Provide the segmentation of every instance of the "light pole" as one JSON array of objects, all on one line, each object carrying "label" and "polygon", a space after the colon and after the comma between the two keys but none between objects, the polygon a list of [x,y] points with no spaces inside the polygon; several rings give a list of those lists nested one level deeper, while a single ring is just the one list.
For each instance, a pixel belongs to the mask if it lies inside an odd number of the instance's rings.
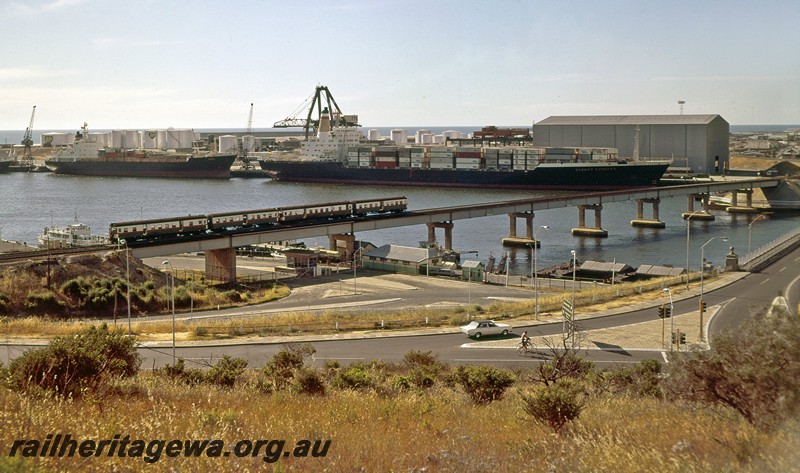
[{"label": "light pole", "polygon": [[718,237],[713,237],[704,243],[701,247],[701,261],[700,284],[700,297],[699,301],[700,309],[700,337],[703,342],[703,322],[704,302],[703,298],[704,292],[704,279],[705,265],[704,250],[705,246],[714,240],[719,239],[726,242],[728,238],[724,236],[716,236]]},{"label": "light pole", "polygon": [[127,297],[127,305],[128,327],[128,335],[130,336],[132,331],[131,328],[131,309],[130,286],[130,274],[129,269],[130,249],[125,241],[126,251],[126,275]]},{"label": "light pole", "polygon": [[670,329],[671,333],[670,342],[670,351],[673,351],[674,329],[674,325],[673,321],[674,315],[674,307],[671,289],[667,287],[662,290],[667,293],[668,293],[669,297],[670,305]]},{"label": "light pole", "polygon": [[575,250],[571,250],[571,254],[573,259],[573,267],[572,290],[572,300],[570,316],[570,329],[571,347],[574,348],[574,324],[575,302],[576,269],[577,255]]},{"label": "light pole", "polygon": [[748,224],[748,249],[747,253],[748,263],[748,270],[749,268],[749,264],[752,259],[751,256],[751,243],[752,227],[755,222],[761,219],[766,217],[766,215],[765,214],[761,214]]},{"label": "light pole", "polygon": [[[174,299],[175,293],[174,284],[174,270],[169,260],[162,261],[162,265],[167,266],[172,274],[172,287],[171,291],[172,309],[172,350],[173,366],[176,362],[176,336],[175,313],[175,303]],[[166,273],[167,288],[169,289],[169,279],[170,273]]]},{"label": "light pole", "polygon": [[539,305],[538,298],[539,300],[538,281],[538,276],[537,259],[538,253],[537,249],[539,244],[536,235],[539,229],[549,229],[549,226],[543,225],[537,228],[533,233],[533,276],[534,285],[535,309],[535,319],[539,321]]},{"label": "light pole", "polygon": [[707,214],[707,211],[692,211],[686,218],[687,223],[686,244],[686,290],[689,291],[690,285],[690,235],[691,221],[692,217],[696,214]]}]

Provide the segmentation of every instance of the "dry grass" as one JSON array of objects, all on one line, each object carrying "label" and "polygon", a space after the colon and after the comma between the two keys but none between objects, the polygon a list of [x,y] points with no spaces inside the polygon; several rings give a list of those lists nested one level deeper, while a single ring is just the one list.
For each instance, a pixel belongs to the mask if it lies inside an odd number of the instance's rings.
[{"label": "dry grass", "polygon": [[[117,394],[68,400],[22,395],[0,388],[0,451],[7,455],[14,438],[43,439],[51,433],[70,433],[74,438],[103,439],[119,434],[147,440],[221,438],[229,447],[239,439],[286,439],[288,444],[300,439],[332,439],[327,458],[282,459],[271,466],[272,471],[443,471],[474,472],[496,471],[645,472],[792,471],[797,466],[798,423],[792,421],[784,431],[768,436],[757,431],[729,411],[705,407],[666,403],[655,399],[591,398],[579,419],[560,436],[525,415],[517,391],[513,389],[503,400],[476,407],[462,392],[441,386],[428,392],[379,393],[334,390],[322,398],[284,393],[264,394],[251,382],[231,390],[205,386],[191,388],[158,380],[153,374],[142,374],[117,388]],[[139,471],[148,466],[154,471],[262,471],[269,468],[261,458],[236,458],[232,455],[227,458],[163,458],[151,466],[139,459],[112,457],[60,459],[50,458],[20,459],[0,458],[0,470],[40,468],[45,471]]]}]

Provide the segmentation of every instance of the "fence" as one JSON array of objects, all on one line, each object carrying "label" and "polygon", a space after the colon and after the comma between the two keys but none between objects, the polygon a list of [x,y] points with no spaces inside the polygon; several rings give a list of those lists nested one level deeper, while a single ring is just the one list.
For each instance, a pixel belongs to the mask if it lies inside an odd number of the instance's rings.
[{"label": "fence", "polygon": [[782,235],[771,242],[747,254],[740,266],[742,269],[753,272],[759,271],[781,257],[799,246],[800,246],[800,228],[799,228]]}]

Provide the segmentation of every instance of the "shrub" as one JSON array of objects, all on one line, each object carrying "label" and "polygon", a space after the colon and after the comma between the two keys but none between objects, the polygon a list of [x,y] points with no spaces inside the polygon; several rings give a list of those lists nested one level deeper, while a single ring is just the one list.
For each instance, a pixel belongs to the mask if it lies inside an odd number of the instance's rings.
[{"label": "shrub", "polygon": [[277,352],[269,362],[263,367],[262,372],[271,386],[271,390],[278,391],[287,387],[295,376],[295,372],[301,368],[304,364],[304,358],[314,354],[316,350],[309,344],[301,344],[293,343],[291,344],[286,344],[284,348]]},{"label": "shrub", "polygon": [[211,383],[219,386],[232,387],[238,378],[244,371],[248,363],[246,359],[232,357],[229,355],[224,355],[209,371],[206,376],[207,380]]},{"label": "shrub", "polygon": [[85,390],[94,391],[105,385],[113,377],[130,377],[137,373],[141,360],[136,350],[135,339],[127,336],[121,331],[110,332],[105,324],[98,328],[92,327],[84,332],[75,335],[54,338],[47,347],[28,351],[11,362],[9,369],[10,384],[18,389],[26,391],[36,387],[63,395],[77,395]]},{"label": "shrub", "polygon": [[455,373],[456,379],[475,404],[486,404],[492,401],[502,399],[506,389],[515,382],[515,378],[513,374],[507,371],[491,367],[481,366],[468,367],[460,366]]},{"label": "shrub", "polygon": [[341,389],[360,389],[373,387],[375,383],[373,378],[368,371],[368,367],[363,363],[354,363],[338,373],[334,379],[334,385]]},{"label": "shrub", "polygon": [[616,368],[604,371],[601,375],[611,391],[617,393],[625,393],[637,396],[663,397],[663,390],[661,386],[661,365],[657,360],[647,359],[639,363],[629,367]]},{"label": "shrub", "polygon": [[715,337],[711,350],[676,354],[674,362],[669,365],[665,386],[669,398],[676,396],[684,399],[709,402],[726,405],[740,413],[748,422],[766,431],[773,430],[782,424],[785,418],[792,418],[800,408],[800,345],[800,320],[797,316],[758,317],[734,330]]},{"label": "shrub", "polygon": [[324,379],[320,372],[313,368],[306,367],[302,367],[295,372],[293,387],[294,391],[300,394],[304,394],[321,396],[325,395],[326,389]]},{"label": "shrub", "polygon": [[231,302],[241,302],[243,299],[242,294],[235,290],[229,290],[222,293],[222,296]]},{"label": "shrub", "polygon": [[8,313],[10,309],[9,307],[10,297],[3,293],[0,293],[0,314]]},{"label": "shrub", "polygon": [[198,385],[206,381],[206,373],[199,369],[194,369],[186,368],[184,358],[179,358],[175,364],[170,365],[168,364],[155,370],[155,373],[175,381],[179,381],[193,386]]},{"label": "shrub", "polygon": [[541,387],[530,394],[521,394],[525,412],[538,421],[544,422],[557,432],[561,432],[566,423],[578,417],[584,407],[584,391],[579,382],[568,378],[561,378],[552,385]]},{"label": "shrub", "polygon": [[50,291],[28,294],[25,300],[24,307],[29,310],[37,312],[53,313],[54,314],[63,312],[65,305],[58,299],[54,293]]}]

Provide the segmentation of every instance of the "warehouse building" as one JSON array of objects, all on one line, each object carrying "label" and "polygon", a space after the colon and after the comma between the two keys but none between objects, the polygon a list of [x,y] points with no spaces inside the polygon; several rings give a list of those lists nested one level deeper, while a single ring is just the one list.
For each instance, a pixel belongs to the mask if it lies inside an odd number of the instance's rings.
[{"label": "warehouse building", "polygon": [[553,147],[610,147],[618,149],[619,157],[635,158],[634,144],[638,142],[638,158],[643,159],[673,159],[673,167],[688,167],[695,173],[721,174],[727,169],[729,157],[729,123],[718,114],[706,115],[633,115],[611,116],[551,116],[533,125],[533,141],[536,146]]}]

